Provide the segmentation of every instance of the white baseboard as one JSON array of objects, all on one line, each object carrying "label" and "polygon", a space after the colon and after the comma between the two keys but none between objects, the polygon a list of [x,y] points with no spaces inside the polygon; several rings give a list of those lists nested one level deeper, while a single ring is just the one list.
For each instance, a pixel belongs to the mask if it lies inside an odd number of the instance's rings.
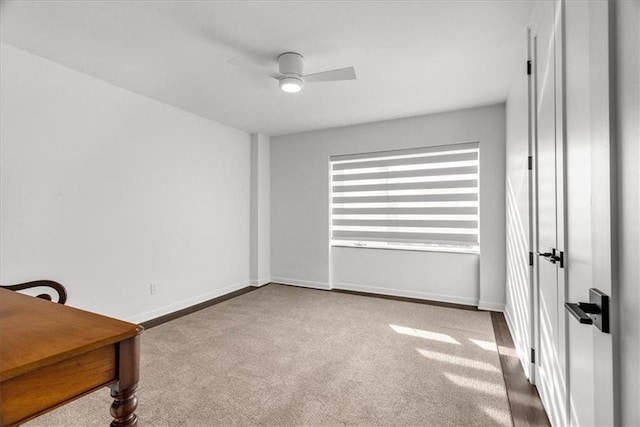
[{"label": "white baseboard", "polygon": [[500,312],[504,312],[505,306],[505,304],[486,301],[479,301],[477,305],[478,309],[482,310]]},{"label": "white baseboard", "polygon": [[276,277],[272,277],[270,282],[283,284],[287,285],[298,286],[302,287],[319,289],[328,290],[330,289],[329,283],[309,281],[296,279]]},{"label": "white baseboard", "polygon": [[189,298],[152,310],[127,318],[126,321],[137,324],[157,318],[177,311],[230,293],[244,288],[248,286],[248,282],[244,281],[239,283],[199,295],[195,297]]},{"label": "white baseboard", "polygon": [[269,283],[271,283],[271,279],[267,278],[266,279],[252,280],[250,280],[250,284],[251,286],[260,287],[265,285]]},{"label": "white baseboard", "polygon": [[445,295],[425,292],[375,287],[345,283],[335,283],[334,281],[332,289],[338,289],[385,295],[412,298],[458,304],[476,306],[479,300],[473,298]]}]

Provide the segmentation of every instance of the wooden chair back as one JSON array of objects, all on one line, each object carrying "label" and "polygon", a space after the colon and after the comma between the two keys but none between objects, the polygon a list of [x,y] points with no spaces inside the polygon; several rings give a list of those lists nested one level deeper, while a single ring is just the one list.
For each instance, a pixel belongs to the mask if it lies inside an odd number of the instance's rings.
[{"label": "wooden chair back", "polygon": [[7,290],[17,291],[39,287],[50,288],[43,293],[36,296],[39,298],[52,301],[52,295],[54,290],[57,294],[57,303],[61,304],[65,304],[67,299],[67,293],[65,287],[60,283],[50,280],[38,280],[12,285],[0,285],[0,288],[9,289]]}]

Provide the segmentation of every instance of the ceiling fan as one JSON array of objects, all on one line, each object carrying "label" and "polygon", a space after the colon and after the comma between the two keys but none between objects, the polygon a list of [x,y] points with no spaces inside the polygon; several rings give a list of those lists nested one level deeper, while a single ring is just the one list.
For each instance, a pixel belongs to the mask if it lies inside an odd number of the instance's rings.
[{"label": "ceiling fan", "polygon": [[267,75],[279,81],[279,88],[285,92],[292,93],[296,93],[301,91],[306,83],[348,80],[355,80],[356,76],[354,67],[348,67],[304,75],[304,59],[301,54],[293,52],[285,52],[278,56],[279,73],[273,73],[259,65],[247,60],[236,58],[232,58],[227,62],[248,68],[258,69]]}]

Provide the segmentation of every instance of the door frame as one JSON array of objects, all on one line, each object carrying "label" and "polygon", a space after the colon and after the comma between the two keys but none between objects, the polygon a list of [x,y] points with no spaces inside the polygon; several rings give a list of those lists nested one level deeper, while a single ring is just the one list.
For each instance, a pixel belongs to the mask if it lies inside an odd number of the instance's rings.
[{"label": "door frame", "polygon": [[535,175],[536,166],[534,152],[534,141],[535,123],[533,115],[535,114],[535,108],[533,72],[533,40],[531,25],[527,29],[527,67],[528,71],[527,80],[527,97],[528,150],[528,215],[529,220],[528,227],[528,234],[529,264],[528,268],[529,302],[529,342],[531,349],[529,356],[529,363],[527,367],[527,376],[531,384],[536,385],[536,374],[535,353],[537,348],[538,320],[537,283],[534,276],[534,258],[536,237],[537,229],[535,225],[537,224],[537,207],[536,203],[537,197],[537,191]]}]

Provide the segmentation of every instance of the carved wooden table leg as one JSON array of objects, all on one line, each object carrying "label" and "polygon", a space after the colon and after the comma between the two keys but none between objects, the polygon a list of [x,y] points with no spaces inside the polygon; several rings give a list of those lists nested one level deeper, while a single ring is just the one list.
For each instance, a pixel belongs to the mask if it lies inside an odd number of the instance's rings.
[{"label": "carved wooden table leg", "polygon": [[135,395],[139,379],[139,366],[140,340],[139,335],[119,343],[118,364],[118,380],[111,387],[111,395],[114,399],[111,408],[111,414],[113,418],[111,427],[137,426],[137,416],[134,414],[137,407],[137,399]]},{"label": "carved wooden table leg", "polygon": [[137,407],[137,398],[134,393],[137,386],[120,392],[116,391],[114,386],[111,391],[111,396],[115,399],[111,406],[111,414],[113,418],[111,425],[111,427],[137,426],[137,416],[134,414]]}]

